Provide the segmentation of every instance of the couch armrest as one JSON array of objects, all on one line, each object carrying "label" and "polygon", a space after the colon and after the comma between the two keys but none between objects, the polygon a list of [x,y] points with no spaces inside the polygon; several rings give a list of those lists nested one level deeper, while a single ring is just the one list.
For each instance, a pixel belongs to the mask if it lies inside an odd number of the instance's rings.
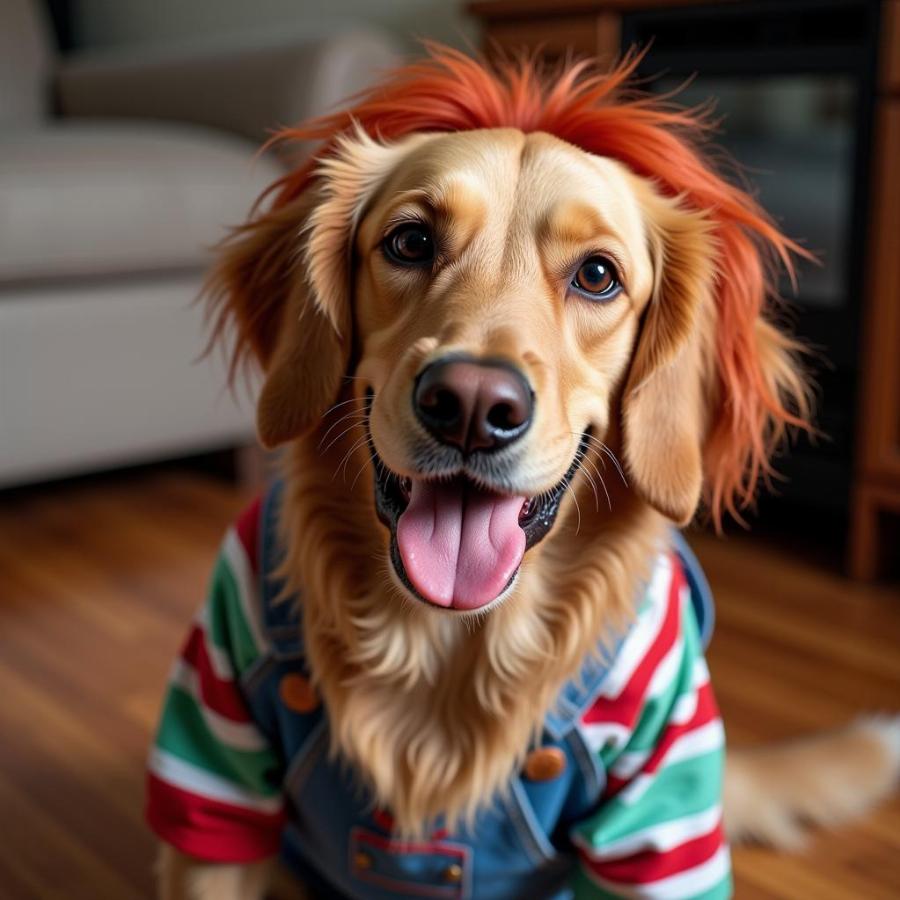
[{"label": "couch armrest", "polygon": [[260,142],[279,126],[290,125],[326,111],[345,98],[363,88],[379,71],[397,64],[402,55],[394,42],[381,32],[365,30],[324,37],[269,37],[236,46],[209,46],[133,56],[81,56],[65,61],[59,69],[57,87],[60,110],[63,116],[147,118],[184,121],[224,129]]}]

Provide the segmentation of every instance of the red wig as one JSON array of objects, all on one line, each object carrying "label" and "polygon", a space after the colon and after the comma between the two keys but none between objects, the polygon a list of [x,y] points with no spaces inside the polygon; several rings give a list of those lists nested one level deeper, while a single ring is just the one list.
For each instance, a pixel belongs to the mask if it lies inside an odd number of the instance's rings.
[{"label": "red wig", "polygon": [[[760,346],[759,329],[767,302],[774,299],[773,274],[780,262],[791,273],[791,254],[809,255],[780,232],[749,194],[723,179],[702,147],[710,129],[708,117],[625,89],[641,57],[632,53],[610,73],[596,73],[588,61],[573,62],[543,74],[532,56],[490,66],[446,47],[427,43],[427,58],[391,72],[385,80],[353,99],[347,108],[278,133],[273,141],[320,141],[321,146],[303,166],[281,179],[267,192],[275,209],[295,199],[314,180],[318,161],[332,152],[337,138],[359,126],[373,138],[392,141],[417,132],[453,132],[504,127],[548,133],[590,153],[616,159],[638,174],[651,179],[664,194],[680,197],[685,206],[706,211],[714,223],[720,255],[718,262],[716,347],[718,380],[717,403],[705,449],[706,501],[717,527],[725,511],[740,519],[738,510],[752,502],[759,479],[771,474],[769,458],[789,425],[808,428],[808,406],[802,378],[789,361],[775,373]],[[786,361],[800,346],[769,328],[777,356]]]}]

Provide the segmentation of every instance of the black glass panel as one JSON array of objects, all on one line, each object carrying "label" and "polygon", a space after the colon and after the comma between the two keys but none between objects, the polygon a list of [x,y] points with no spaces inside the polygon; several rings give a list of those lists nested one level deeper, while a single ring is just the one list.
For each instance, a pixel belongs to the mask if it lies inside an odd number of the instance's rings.
[{"label": "black glass panel", "polygon": [[[716,118],[721,118],[721,132],[716,141],[742,166],[743,174],[763,207],[775,218],[782,230],[817,255],[822,265],[799,264],[799,302],[808,307],[837,308],[847,303],[847,263],[851,217],[856,91],[852,77],[843,75],[794,75],[766,77],[698,77],[677,95],[678,102],[692,107],[715,99]],[[651,82],[655,91],[671,91],[683,81],[665,78]],[[784,283],[781,291],[791,294],[790,284]]]}]

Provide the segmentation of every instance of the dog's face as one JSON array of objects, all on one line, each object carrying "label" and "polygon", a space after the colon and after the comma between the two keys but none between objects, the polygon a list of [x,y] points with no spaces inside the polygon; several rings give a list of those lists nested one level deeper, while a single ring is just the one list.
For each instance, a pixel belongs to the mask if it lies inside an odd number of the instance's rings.
[{"label": "dog's face", "polygon": [[380,456],[391,470],[411,479],[462,474],[489,489],[528,498],[555,489],[571,466],[583,433],[590,427],[602,434],[607,428],[610,397],[630,359],[640,313],[649,298],[653,277],[644,218],[631,176],[617,163],[591,157],[543,134],[527,136],[512,130],[438,136],[415,148],[382,187],[361,224],[356,239],[356,319],[362,350],[358,373],[374,391],[369,427]]},{"label": "dog's face", "polygon": [[651,184],[613,160],[596,157],[545,134],[494,129],[441,135],[417,135],[389,147],[364,138],[346,140],[321,172],[322,186],[315,199],[279,211],[270,236],[259,234],[246,262],[296,253],[297,233],[305,227],[308,282],[293,273],[280,327],[260,353],[268,370],[258,414],[261,435],[269,445],[289,440],[321,424],[350,368],[373,454],[374,503],[390,538],[386,543],[393,573],[406,592],[434,607],[461,612],[484,611],[508,594],[526,550],[551,531],[565,494],[584,459],[594,466],[611,430],[635,490],[672,519],[690,519],[700,492],[704,420],[703,309],[708,306],[713,255],[706,219],[659,195]]},{"label": "dog's face", "polygon": [[591,156],[546,135],[496,130],[433,137],[417,143],[379,188],[356,233],[354,310],[361,355],[356,374],[371,394],[369,427],[376,457],[376,487],[380,516],[391,532],[391,564],[401,583],[418,597],[438,606],[460,610],[482,609],[502,596],[512,581],[525,551],[551,529],[564,494],[591,439],[602,439],[608,430],[611,400],[629,365],[641,314],[651,295],[654,273],[639,181],[617,163]]}]

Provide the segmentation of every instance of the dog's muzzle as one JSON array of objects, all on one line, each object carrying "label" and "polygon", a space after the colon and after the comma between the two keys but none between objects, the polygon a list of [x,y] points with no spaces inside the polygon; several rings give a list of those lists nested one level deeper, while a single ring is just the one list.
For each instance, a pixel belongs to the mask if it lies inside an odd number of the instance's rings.
[{"label": "dog's muzzle", "polygon": [[[495,490],[468,471],[477,467],[463,464],[454,471],[435,477],[402,478],[390,470],[372,447],[376,506],[379,519],[390,529],[390,558],[397,577],[411,595],[432,606],[467,613],[482,610],[505,594],[514,581],[526,551],[540,541],[553,527],[564,495],[587,449],[588,435],[586,431],[566,474],[553,488],[533,498]],[[480,425],[471,421],[482,410],[504,403],[514,390],[508,385],[485,384],[481,372],[462,372],[463,390],[470,389],[470,396],[451,400],[434,398],[434,394],[446,389],[446,372],[441,373],[440,388],[432,394],[431,403],[445,406],[447,423],[456,418],[452,440],[465,442],[467,434],[479,432]],[[495,414],[504,432],[529,426],[533,399],[529,396],[511,415],[505,410]],[[470,449],[463,459],[494,450],[490,448]],[[501,400],[491,404],[491,392],[506,392]],[[465,431],[458,424],[464,418],[470,422]],[[433,386],[427,383],[423,393]]]}]

